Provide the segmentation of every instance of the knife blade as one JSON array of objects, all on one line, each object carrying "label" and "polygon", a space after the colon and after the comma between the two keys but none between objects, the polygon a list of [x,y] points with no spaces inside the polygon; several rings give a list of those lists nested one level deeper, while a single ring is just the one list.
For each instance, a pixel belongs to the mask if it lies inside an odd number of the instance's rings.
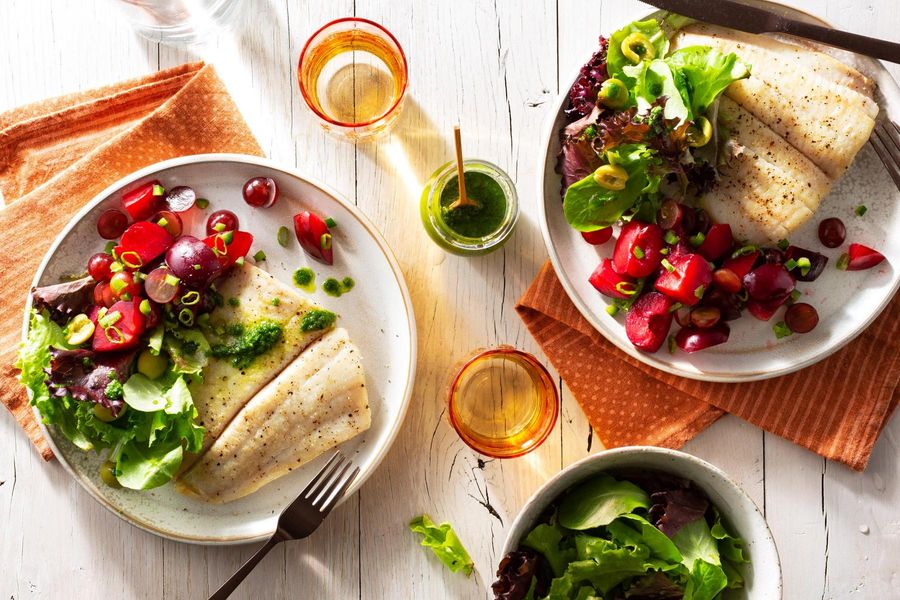
[{"label": "knife blade", "polygon": [[730,0],[641,0],[658,8],[708,23],[723,26],[750,33],[785,33],[900,64],[900,44],[888,41],[825,27],[785,17],[765,9]]}]

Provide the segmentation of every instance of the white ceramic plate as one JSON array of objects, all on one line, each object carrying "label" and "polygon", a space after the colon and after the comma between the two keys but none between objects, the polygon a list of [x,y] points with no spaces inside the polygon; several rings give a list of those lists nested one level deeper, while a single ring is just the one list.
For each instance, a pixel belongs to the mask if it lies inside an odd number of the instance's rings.
[{"label": "white ceramic plate", "polygon": [[[558,131],[564,124],[563,110],[570,85],[565,86],[545,124],[543,165],[538,169],[544,200],[540,216],[542,233],[554,268],[568,294],[583,316],[604,336],[626,353],[645,363],[670,373],[693,379],[734,382],[769,378],[795,371],[820,361],[856,337],[881,313],[900,284],[900,195],[871,146],[866,144],[852,166],[823,202],[816,215],[790,238],[793,244],[821,252],[829,257],[828,267],[816,282],[799,284],[804,300],[816,306],[821,322],[811,333],[776,340],[771,327],[782,316],[783,310],[768,322],[761,322],[748,315],[730,323],[731,333],[728,343],[691,354],[680,351],[670,354],[664,349],[654,354],[639,352],[626,338],[622,317],[611,317],[604,311],[608,302],[587,281],[602,256],[611,256],[614,241],[595,248],[588,244],[565,222],[560,195],[560,177],[555,171],[556,157],[560,147]],[[883,66],[874,60],[842,52],[836,55],[875,80],[879,89],[876,97],[883,116],[900,123],[900,88]],[[833,267],[850,242],[858,242],[880,250],[888,260],[872,270],[859,272],[842,272]],[[847,227],[847,244],[832,251],[823,247],[817,237],[818,222],[829,216],[840,217]],[[800,19],[823,22],[795,9],[758,0],[754,3]],[[869,212],[862,218],[855,216],[854,208],[861,204],[867,206]],[[636,17],[641,19],[661,17],[664,13],[657,11]]]},{"label": "white ceramic plate", "polygon": [[[212,154],[179,158],[147,167],[110,186],[85,206],[59,235],[38,270],[33,285],[53,284],[64,274],[83,272],[89,255],[102,250],[105,242],[96,233],[97,216],[105,209],[120,206],[121,191],[156,178],[167,188],[186,184],[211,203],[207,210],[192,209],[184,230],[203,237],[207,215],[215,210],[228,208],[237,214],[242,228],[255,236],[252,254],[261,249],[268,257],[260,266],[290,285],[292,271],[307,265],[316,272],[318,285],[326,278],[350,276],[357,282],[353,291],[337,299],[316,290],[314,299],[339,314],[339,325],[345,327],[362,354],[372,415],[371,429],[340,446],[361,470],[347,495],[354,493],[383,459],[403,420],[412,388],[415,369],[416,345],[413,309],[400,268],[379,232],[355,206],[324,186],[289,168],[281,167],[269,160],[242,155]],[[225,505],[208,504],[177,494],[171,484],[149,491],[115,490],[99,481],[99,455],[79,450],[51,427],[44,431],[59,461],[96,500],[130,523],[161,536],[187,542],[221,544],[250,542],[266,538],[275,528],[278,514],[300,491],[321,466],[328,454],[269,484],[249,496]],[[278,245],[275,232],[282,224],[292,229],[291,216],[303,208],[336,218],[334,266],[318,264],[303,253],[292,233],[288,249]],[[269,209],[254,209],[242,202],[241,185],[255,175],[273,177],[281,189],[281,200]]]},{"label": "white ceramic plate", "polygon": [[535,525],[537,520],[551,502],[567,489],[595,474],[608,470],[638,468],[668,472],[693,481],[722,513],[726,523],[745,542],[751,561],[744,569],[745,587],[728,596],[737,600],[780,600],[782,596],[782,574],[776,545],[762,513],[742,489],[722,471],[709,463],[684,452],[654,447],[624,447],[595,454],[574,463],[549,480],[529,498],[510,527],[501,556],[517,548],[520,542]]}]

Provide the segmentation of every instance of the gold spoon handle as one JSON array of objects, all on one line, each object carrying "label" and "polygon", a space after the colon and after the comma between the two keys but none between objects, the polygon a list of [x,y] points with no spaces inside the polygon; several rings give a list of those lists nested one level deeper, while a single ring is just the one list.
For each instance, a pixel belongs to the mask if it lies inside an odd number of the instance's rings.
[{"label": "gold spoon handle", "polygon": [[454,136],[459,187],[459,205],[468,205],[472,203],[468,200],[465,184],[463,161],[460,126],[456,125],[454,128]]}]

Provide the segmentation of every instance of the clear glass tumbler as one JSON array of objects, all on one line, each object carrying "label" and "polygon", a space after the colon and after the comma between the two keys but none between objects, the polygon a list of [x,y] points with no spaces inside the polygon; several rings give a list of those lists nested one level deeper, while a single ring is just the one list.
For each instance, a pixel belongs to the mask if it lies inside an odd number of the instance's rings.
[{"label": "clear glass tumbler", "polygon": [[136,31],[143,36],[155,42],[173,44],[188,44],[197,42],[231,26],[235,22],[245,0],[114,0],[115,4],[119,5]]}]

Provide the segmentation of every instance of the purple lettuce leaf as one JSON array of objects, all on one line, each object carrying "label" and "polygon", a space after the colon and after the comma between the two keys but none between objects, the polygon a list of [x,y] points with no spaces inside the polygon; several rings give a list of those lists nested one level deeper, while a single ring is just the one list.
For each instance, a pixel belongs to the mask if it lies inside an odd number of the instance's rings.
[{"label": "purple lettuce leaf", "polygon": [[659,572],[654,572],[637,579],[628,587],[613,598],[612,600],[624,599],[631,600],[681,600],[684,596],[684,589],[669,578],[666,574]]},{"label": "purple lettuce leaf", "polygon": [[93,290],[97,282],[92,277],[85,277],[74,281],[35,288],[32,291],[33,307],[39,311],[46,309],[50,312],[51,319],[61,325],[65,325],[68,320],[77,314],[82,313],[93,303]]},{"label": "purple lettuce leaf", "polygon": [[540,556],[529,549],[511,551],[501,560],[497,572],[498,579],[491,586],[494,593],[495,600],[523,600],[527,595],[536,576],[537,578]]},{"label": "purple lettuce leaf", "polygon": [[94,402],[103,406],[117,416],[122,409],[123,401],[120,395],[107,396],[107,389],[111,382],[116,381],[123,383],[131,373],[136,351],[128,351],[113,353],[96,353],[90,350],[81,349],[75,350],[60,350],[52,349],[47,384],[51,394],[58,396],[70,395],[77,400]]},{"label": "purple lettuce leaf", "polygon": [[709,502],[705,494],[694,485],[690,480],[664,472],[650,470],[630,471],[621,472],[620,476],[645,490],[650,496],[652,504],[649,510],[648,518],[657,528],[670,537],[676,534],[684,525],[704,517],[709,507]]}]

